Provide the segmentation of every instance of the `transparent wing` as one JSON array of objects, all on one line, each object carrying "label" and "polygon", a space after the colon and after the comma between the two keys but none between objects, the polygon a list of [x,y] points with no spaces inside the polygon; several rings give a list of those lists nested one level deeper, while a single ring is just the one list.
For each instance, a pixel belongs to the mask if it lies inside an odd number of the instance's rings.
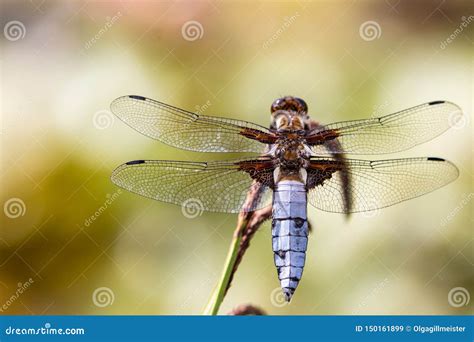
[{"label": "transparent wing", "polygon": [[382,117],[360,120],[342,122],[330,124],[320,128],[316,128],[307,134],[307,140],[316,154],[324,154],[328,152],[324,144],[332,140],[337,140],[341,147],[340,151],[334,153],[368,154],[378,154],[399,152],[430,140],[439,135],[457,123],[462,117],[462,111],[458,106],[452,103],[443,101],[434,101]]},{"label": "transparent wing", "polygon": [[[458,169],[451,162],[438,158],[412,158],[374,161],[346,159],[344,163],[331,158],[313,157],[308,168],[308,186],[310,190],[308,195],[309,203],[315,207],[325,211],[342,213],[368,211],[386,207],[428,193],[453,181],[458,177]],[[351,199],[351,206],[348,208],[344,193],[348,193]],[[347,189],[344,179],[348,177],[351,179]]]},{"label": "transparent wing", "polygon": [[[345,154],[342,152],[342,148],[338,140],[339,139],[327,140],[323,145],[320,145],[320,147],[325,149],[325,153],[330,154],[335,161],[341,163],[343,167],[347,167],[346,162]],[[352,209],[352,200],[351,195],[348,190],[351,186],[351,180],[346,172],[340,175],[343,186],[343,193],[344,207],[346,211],[344,212],[348,217]],[[321,130],[326,129],[323,125],[311,120],[311,128],[318,128]]]},{"label": "transparent wing", "polygon": [[201,115],[183,110],[145,97],[131,95],[118,98],[112,102],[111,109],[113,113],[132,128],[145,135],[172,146],[187,150],[203,152],[250,152],[261,153],[265,147],[266,139],[273,138],[268,129],[258,125],[243,121]]},{"label": "transparent wing", "polygon": [[252,160],[219,161],[206,163],[198,162],[140,160],[129,162],[118,167],[112,174],[111,179],[117,185],[125,189],[146,197],[165,202],[172,203],[195,210],[217,212],[236,213],[241,211],[247,195],[250,190],[257,190],[260,195],[260,200],[256,201],[254,205],[248,207],[245,211],[251,211],[268,206],[271,202],[271,194],[270,187],[273,183],[273,167],[270,160],[256,159]]}]

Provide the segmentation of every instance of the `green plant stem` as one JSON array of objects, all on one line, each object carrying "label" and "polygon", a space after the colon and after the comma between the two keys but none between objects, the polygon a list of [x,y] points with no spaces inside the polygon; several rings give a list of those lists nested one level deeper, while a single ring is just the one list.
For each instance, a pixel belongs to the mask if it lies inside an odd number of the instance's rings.
[{"label": "green plant stem", "polygon": [[225,296],[231,277],[236,261],[242,237],[243,232],[247,225],[249,219],[243,219],[238,221],[239,222],[232,239],[228,252],[222,273],[218,283],[215,288],[205,309],[204,312],[205,315],[217,315],[221,304]]}]

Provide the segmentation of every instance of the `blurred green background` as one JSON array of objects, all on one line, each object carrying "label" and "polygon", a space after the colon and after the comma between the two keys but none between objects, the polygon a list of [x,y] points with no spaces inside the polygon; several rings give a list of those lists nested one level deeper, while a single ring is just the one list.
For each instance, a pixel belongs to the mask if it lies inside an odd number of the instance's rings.
[{"label": "blurred green background", "polygon": [[[304,277],[290,305],[282,303],[271,249],[270,224],[265,224],[255,236],[223,304],[221,314],[244,302],[258,305],[271,314],[472,314],[470,295],[474,296],[472,128],[474,12],[471,1],[388,1],[254,2],[76,1],[2,1],[1,78],[1,159],[0,304],[1,314],[200,314],[220,274],[237,216],[205,213],[193,219],[186,218],[178,206],[156,202],[117,189],[108,178],[118,164],[135,159],[207,160],[234,157],[181,151],[144,137],[113,117],[108,104],[118,96],[135,93],[193,111],[251,121],[268,126],[271,101],[285,94],[305,98],[313,118],[323,123],[382,115],[432,100],[449,100],[461,106],[466,117],[436,140],[395,156],[439,156],[451,160],[460,168],[460,178],[446,187],[425,196],[373,213],[353,215],[348,222],[343,216],[309,209],[309,216],[314,228],[310,240]],[[87,220],[98,212],[96,221]]]}]

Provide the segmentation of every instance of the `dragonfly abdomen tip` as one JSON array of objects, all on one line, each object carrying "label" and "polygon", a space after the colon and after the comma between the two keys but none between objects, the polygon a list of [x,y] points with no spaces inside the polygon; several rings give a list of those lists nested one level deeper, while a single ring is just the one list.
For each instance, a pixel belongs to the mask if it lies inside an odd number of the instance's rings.
[{"label": "dragonfly abdomen tip", "polygon": [[295,290],[296,289],[288,288],[282,288],[283,293],[285,297],[285,300],[288,302],[290,302],[292,297]]}]

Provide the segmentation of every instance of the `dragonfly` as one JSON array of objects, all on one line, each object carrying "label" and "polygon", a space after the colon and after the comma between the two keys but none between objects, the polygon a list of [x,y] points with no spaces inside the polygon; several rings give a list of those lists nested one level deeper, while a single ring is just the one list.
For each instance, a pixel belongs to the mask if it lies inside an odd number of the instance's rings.
[{"label": "dragonfly", "polygon": [[[245,152],[252,155],[242,159],[203,162],[156,160],[134,160],[121,165],[113,171],[111,178],[116,185],[134,193],[156,200],[175,204],[185,207],[198,203],[202,211],[230,213],[249,212],[272,206],[272,246],[278,278],[286,301],[290,301],[302,277],[308,243],[309,228],[307,214],[308,204],[323,211],[346,214],[376,210],[425,194],[442,187],[456,179],[459,173],[454,164],[442,158],[432,157],[374,160],[346,158],[346,154],[367,155],[400,152],[433,139],[453,126],[453,119],[462,116],[461,108],[449,101],[433,101],[384,116],[320,125],[310,118],[306,102],[298,97],[287,96],[275,100],[271,106],[271,121],[268,128],[254,123],[227,118],[203,115],[185,110],[138,95],[129,95],[118,98],[111,103],[111,111],[126,124],[144,135],[177,148],[190,151],[224,153]],[[251,191],[256,194],[256,199],[249,204],[245,201]]]}]

